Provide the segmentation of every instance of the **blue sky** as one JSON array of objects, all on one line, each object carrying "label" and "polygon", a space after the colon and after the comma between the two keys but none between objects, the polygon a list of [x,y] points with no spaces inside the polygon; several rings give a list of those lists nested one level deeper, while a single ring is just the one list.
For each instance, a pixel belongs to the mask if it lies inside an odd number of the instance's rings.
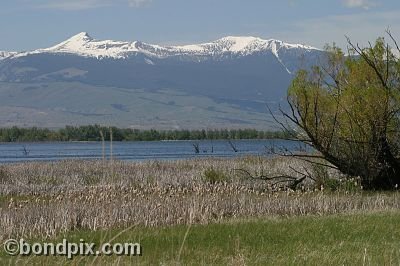
[{"label": "blue sky", "polygon": [[19,51],[48,47],[60,42],[77,33],[85,31],[96,39],[137,40],[159,44],[182,44],[208,41],[229,35],[248,35],[278,39],[289,42],[307,44],[322,48],[325,43],[335,42],[344,48],[346,44],[345,35],[351,37],[355,42],[366,43],[384,34],[385,29],[389,27],[394,35],[400,37],[400,0],[334,0],[330,1],[304,0],[282,0],[278,1],[260,0],[66,0],[2,0],[0,8],[0,50]]}]

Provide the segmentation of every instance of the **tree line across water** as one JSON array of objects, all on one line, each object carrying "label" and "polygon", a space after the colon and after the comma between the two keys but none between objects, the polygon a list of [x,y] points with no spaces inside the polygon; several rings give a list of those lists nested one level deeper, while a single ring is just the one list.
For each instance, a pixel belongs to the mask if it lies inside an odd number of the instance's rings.
[{"label": "tree line across water", "polygon": [[95,141],[110,140],[112,134],[112,141],[147,141],[170,140],[190,140],[245,139],[282,139],[286,138],[291,134],[281,131],[262,131],[254,129],[220,129],[186,130],[157,130],[153,129],[147,130],[132,129],[128,128],[106,127],[97,125],[89,125],[85,126],[68,126],[59,129],[53,130],[45,128],[36,128],[38,127],[24,128],[15,127],[7,128],[0,128],[0,142],[46,141]]}]

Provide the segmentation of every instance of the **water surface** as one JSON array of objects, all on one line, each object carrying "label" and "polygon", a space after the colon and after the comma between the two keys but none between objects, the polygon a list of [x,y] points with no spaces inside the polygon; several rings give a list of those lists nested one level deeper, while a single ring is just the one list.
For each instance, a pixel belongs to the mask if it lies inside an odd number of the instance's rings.
[{"label": "water surface", "polygon": [[[207,157],[230,157],[248,155],[268,155],[267,150],[271,147],[280,148],[284,147],[290,150],[297,148],[299,144],[295,142],[279,140],[232,140],[232,143],[237,150],[236,153],[227,140],[206,140],[202,141],[169,141],[113,142],[113,158],[120,160],[134,161],[153,160],[172,160]],[[34,143],[0,143],[0,163],[7,163],[27,161],[52,161],[70,159],[101,159],[103,155],[103,144],[100,142],[36,142]],[[110,142],[105,142],[104,148],[106,157],[110,158]],[[198,144],[200,152],[196,153],[193,144]]]}]

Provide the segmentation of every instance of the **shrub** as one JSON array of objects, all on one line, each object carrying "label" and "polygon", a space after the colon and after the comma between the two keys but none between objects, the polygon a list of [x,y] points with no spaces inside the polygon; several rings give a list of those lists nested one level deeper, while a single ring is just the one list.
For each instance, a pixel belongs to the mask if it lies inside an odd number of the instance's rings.
[{"label": "shrub", "polygon": [[223,182],[227,180],[228,179],[227,177],[222,171],[214,169],[212,166],[211,168],[207,168],[204,172],[203,176],[205,181],[213,184]]}]

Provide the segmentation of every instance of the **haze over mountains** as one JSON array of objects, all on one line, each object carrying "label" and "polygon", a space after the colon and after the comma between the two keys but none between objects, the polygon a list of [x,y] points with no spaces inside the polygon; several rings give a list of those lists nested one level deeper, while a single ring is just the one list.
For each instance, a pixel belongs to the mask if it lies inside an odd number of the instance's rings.
[{"label": "haze over mountains", "polygon": [[21,126],[60,127],[67,125],[98,124],[125,127],[169,129],[178,128],[251,128],[266,129],[274,126],[264,104],[273,105],[285,100],[287,88],[294,74],[300,68],[306,68],[317,63],[323,52],[313,47],[297,44],[290,44],[277,40],[265,40],[253,37],[227,37],[208,43],[177,46],[162,46],[139,42],[103,41],[93,39],[84,31],[53,47],[26,52],[0,52],[0,126]]}]

